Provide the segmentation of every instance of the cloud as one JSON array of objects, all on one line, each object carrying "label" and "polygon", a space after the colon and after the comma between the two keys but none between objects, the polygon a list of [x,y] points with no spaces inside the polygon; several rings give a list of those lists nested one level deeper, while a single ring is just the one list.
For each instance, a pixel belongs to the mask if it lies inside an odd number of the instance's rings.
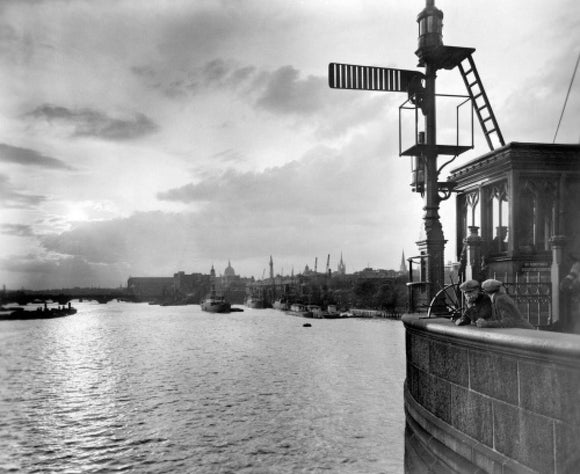
[{"label": "cloud", "polygon": [[[507,141],[519,141],[552,142],[556,131],[566,96],[574,71],[574,64],[571,60],[571,52],[577,53],[577,45],[553,54],[542,68],[538,68],[536,72],[526,86],[525,95],[518,91],[511,93],[508,97],[504,106],[500,111],[501,115],[498,119],[505,136],[509,137]],[[569,98],[556,139],[556,143],[578,143],[578,118],[580,115],[580,97],[578,93],[579,76],[577,72]],[[537,113],[539,104],[541,104],[541,113]]]},{"label": "cloud", "polygon": [[[268,120],[273,116],[285,120],[291,120],[294,126],[305,127],[314,130],[318,138],[332,138],[375,120],[382,113],[386,102],[378,99],[377,95],[385,97],[385,94],[356,91],[340,91],[332,90],[328,87],[326,75],[303,75],[301,71],[292,65],[285,65],[274,70],[260,69],[254,65],[240,64],[236,61],[222,58],[215,58],[197,67],[182,69],[169,73],[161,66],[144,65],[132,67],[131,70],[147,87],[158,91],[166,97],[182,101],[186,97],[195,97],[210,93],[221,93],[230,94],[251,109],[268,114]],[[389,101],[398,101],[396,97],[391,95]]]},{"label": "cloud", "polygon": [[59,256],[52,255],[48,256],[26,255],[0,258],[0,269],[11,274],[14,287],[24,287],[30,289],[51,289],[71,287],[115,287],[126,284],[128,271],[127,266],[120,264],[107,265],[90,263],[81,257]]},{"label": "cloud", "polygon": [[216,153],[211,156],[212,159],[225,163],[235,164],[236,163],[242,163],[244,158],[243,154],[236,150],[230,148],[226,150]]},{"label": "cloud", "polygon": [[[41,256],[0,260],[0,269],[12,272],[28,272],[20,280],[27,279],[22,284],[26,287],[43,287],[34,272],[41,271],[49,275],[52,271],[65,282],[61,286],[77,286],[79,281],[85,281],[90,285],[115,286],[121,283],[125,284],[129,276],[170,276],[178,270],[204,272],[208,274],[211,264],[200,264],[199,253],[196,246],[194,229],[198,218],[192,213],[176,214],[157,212],[141,212],[127,218],[78,224],[74,229],[64,232],[48,234],[39,237],[43,254]],[[42,281],[53,284],[47,277]],[[111,274],[106,276],[107,269],[111,269]],[[96,276],[91,282],[91,272]],[[78,270],[80,276],[75,275]]]},{"label": "cloud", "polygon": [[205,80],[208,84],[218,84],[223,83],[224,78],[230,73],[230,69],[223,60],[219,59],[215,59],[207,63],[204,68],[202,72]]},{"label": "cloud", "polygon": [[4,175],[0,175],[0,205],[9,208],[17,208],[19,209],[32,208],[37,206],[41,203],[46,200],[45,196],[23,193],[15,189],[11,183],[8,177]]},{"label": "cloud", "polygon": [[116,220],[89,224],[80,224],[75,229],[61,233],[47,234],[39,237],[44,248],[48,251],[71,256],[81,256],[89,262],[108,264],[123,261],[126,257],[129,243],[123,234],[123,229]]},{"label": "cloud", "polygon": [[64,255],[81,257],[90,263],[103,264],[123,263],[142,271],[149,271],[153,268],[164,269],[168,272],[175,267],[166,265],[177,247],[176,241],[182,242],[187,232],[183,232],[184,218],[173,214],[156,211],[136,213],[128,218],[78,223],[74,229],[60,233],[47,234],[40,237],[41,244],[46,251]]},{"label": "cloud", "polygon": [[0,233],[6,235],[16,236],[21,237],[27,237],[34,236],[34,232],[32,230],[32,226],[28,225],[20,224],[13,224],[5,223],[0,225]]},{"label": "cloud", "polygon": [[334,138],[355,129],[367,126],[383,114],[386,106],[391,110],[400,99],[396,94],[386,94],[378,92],[335,90],[328,88],[327,77],[311,75],[303,78],[299,70],[290,65],[286,65],[272,72],[264,73],[255,81],[256,107],[276,116],[291,118],[297,126],[312,128],[317,138]]},{"label": "cloud", "polygon": [[[269,218],[276,215],[283,215],[285,221],[303,216],[308,219],[314,216],[332,220],[338,215],[351,212],[353,220],[364,219],[363,214],[356,218],[360,204],[357,199],[353,199],[353,191],[346,193],[354,177],[368,176],[370,170],[363,169],[356,172],[353,167],[358,166],[350,160],[338,155],[331,149],[319,147],[307,154],[305,159],[260,172],[242,172],[228,170],[220,175],[211,176],[200,182],[187,184],[158,194],[158,199],[186,203],[210,203],[207,214],[224,215],[226,220],[245,218],[257,224],[255,215],[265,215]],[[355,193],[360,198],[360,190]],[[211,217],[214,221],[220,217]]]},{"label": "cloud", "polygon": [[[416,221],[405,214],[405,206],[392,205],[410,194],[405,180],[393,180],[388,177],[404,175],[408,163],[383,159],[384,139],[361,134],[342,150],[320,147],[313,149],[300,160],[260,172],[240,172],[231,170],[176,188],[158,194],[158,199],[184,203],[198,209],[190,238],[208,255],[230,255],[239,258],[258,258],[267,251],[281,257],[290,253],[300,259],[307,255],[323,255],[329,251],[355,249],[371,261],[376,261],[376,247],[390,248],[385,253],[400,253],[404,240],[412,241],[416,236],[421,206],[418,202]],[[398,232],[387,232],[387,222],[399,222]]]},{"label": "cloud", "polygon": [[234,61],[221,58],[215,58],[205,62],[200,66],[195,66],[170,70],[163,64],[154,66],[150,64],[130,67],[131,71],[146,87],[159,92],[169,98],[178,99],[194,96],[206,91],[227,90],[225,91],[245,90],[252,84],[258,74],[257,67],[250,65],[240,65]]},{"label": "cloud", "polygon": [[[416,237],[421,206],[417,205],[417,216],[409,216],[404,206],[396,205],[401,197],[410,195],[405,180],[392,180],[389,176],[401,176],[408,164],[383,158],[384,138],[378,139],[374,133],[358,136],[340,150],[318,146],[297,161],[258,172],[242,172],[230,170],[205,178],[201,181],[172,189],[159,194],[160,199],[188,204],[192,208],[180,213],[141,212],[126,218],[78,223],[70,230],[38,236],[43,249],[49,255],[80,259],[89,265],[114,266],[126,269],[127,276],[169,276],[180,270],[188,272],[207,272],[213,262],[218,266],[229,258],[242,276],[257,275],[262,270],[254,267],[262,259],[266,264],[270,254],[288,273],[292,265],[298,271],[317,256],[321,259],[331,252],[333,262],[343,250],[350,269],[361,268],[371,262],[377,265],[387,265],[377,258],[377,249],[385,249],[385,261],[398,261],[402,247]],[[397,231],[393,233],[390,224],[397,221]],[[358,260],[348,258],[356,252]]]},{"label": "cloud", "polygon": [[322,91],[326,90],[327,86],[326,81],[321,77],[310,76],[304,79],[300,79],[298,70],[291,66],[284,66],[270,74],[264,92],[258,100],[256,104],[260,107],[275,113],[290,114],[309,115],[323,108]]},{"label": "cloud", "polygon": [[[16,30],[12,25],[2,22],[0,25],[0,47],[4,47],[5,44],[10,46],[17,42],[18,36]],[[8,48],[5,49],[8,50]]]},{"label": "cloud", "polygon": [[2,143],[0,143],[0,161],[11,163],[15,163],[26,166],[34,166],[52,169],[60,169],[73,170],[74,168],[65,163],[61,160],[46,156],[34,150],[30,149],[17,147]]},{"label": "cloud", "polygon": [[159,126],[142,113],[137,113],[127,117],[113,117],[96,110],[85,108],[73,110],[63,107],[45,104],[26,114],[38,120],[45,120],[50,124],[56,123],[60,125],[72,127],[72,136],[79,137],[94,137],[112,141],[118,141],[131,140],[150,135],[158,131]]},{"label": "cloud", "polygon": [[166,9],[167,13],[160,24],[159,28],[161,40],[158,45],[159,52],[166,62],[174,66],[183,64],[196,59],[200,55],[214,55],[218,51],[236,45],[249,35],[255,34],[258,19],[255,14],[255,8],[249,3],[229,2],[186,2],[187,6],[172,10]]}]

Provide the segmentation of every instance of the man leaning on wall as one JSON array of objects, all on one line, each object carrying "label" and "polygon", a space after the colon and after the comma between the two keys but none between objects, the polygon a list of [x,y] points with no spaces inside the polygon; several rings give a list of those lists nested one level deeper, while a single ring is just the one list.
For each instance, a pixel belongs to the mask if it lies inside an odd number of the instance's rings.
[{"label": "man leaning on wall", "polygon": [[493,279],[488,279],[481,284],[483,291],[491,298],[493,315],[490,320],[481,319],[476,322],[476,325],[481,328],[495,328],[499,327],[508,328],[519,328],[534,329],[534,326],[524,319],[517,307],[514,301],[506,292],[501,281]]},{"label": "man leaning on wall", "polygon": [[491,320],[493,314],[492,309],[492,303],[489,297],[481,291],[480,283],[476,280],[467,280],[459,286],[465,298],[466,304],[466,309],[462,315],[454,322],[458,326],[476,324],[479,319]]}]

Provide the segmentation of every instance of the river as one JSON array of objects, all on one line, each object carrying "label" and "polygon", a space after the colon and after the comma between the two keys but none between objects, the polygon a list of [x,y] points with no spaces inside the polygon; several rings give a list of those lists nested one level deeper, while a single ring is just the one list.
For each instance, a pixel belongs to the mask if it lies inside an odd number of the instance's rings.
[{"label": "river", "polygon": [[[271,309],[215,314],[201,312],[199,306],[166,307],[115,302],[104,305],[90,302],[76,303],[77,315],[52,320],[0,321],[0,472],[35,473],[135,472],[142,473],[403,473],[404,437],[403,383],[405,374],[404,329],[400,321],[377,319],[306,320]],[[313,327],[302,327],[308,321]]]}]

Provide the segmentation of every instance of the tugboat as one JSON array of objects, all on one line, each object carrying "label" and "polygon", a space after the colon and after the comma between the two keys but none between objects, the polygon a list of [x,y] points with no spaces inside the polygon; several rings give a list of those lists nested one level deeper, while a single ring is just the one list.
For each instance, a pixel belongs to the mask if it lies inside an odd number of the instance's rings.
[{"label": "tugboat", "polygon": [[225,313],[231,311],[231,303],[227,302],[224,296],[218,295],[213,291],[201,302],[201,310],[214,313]]},{"label": "tugboat", "polygon": [[213,264],[210,272],[211,286],[210,293],[201,303],[201,309],[208,312],[215,313],[225,313],[231,311],[231,305],[227,300],[226,302],[225,296],[217,294],[215,284],[215,270]]}]

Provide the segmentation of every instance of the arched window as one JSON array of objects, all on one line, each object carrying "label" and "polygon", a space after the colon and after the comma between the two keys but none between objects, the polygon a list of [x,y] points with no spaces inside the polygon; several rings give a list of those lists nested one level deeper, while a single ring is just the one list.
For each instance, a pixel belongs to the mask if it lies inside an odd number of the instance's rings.
[{"label": "arched window", "polygon": [[488,243],[487,248],[490,255],[504,254],[507,250],[509,241],[511,237],[509,234],[509,210],[507,181],[503,180],[486,187],[485,192],[486,199],[483,211],[485,219],[482,228],[482,236]]},{"label": "arched window", "polygon": [[518,240],[518,245],[521,251],[536,251],[549,250],[549,241],[553,231],[553,218],[556,189],[557,185],[547,180],[535,179],[527,179],[522,183],[520,197],[520,206]]}]

